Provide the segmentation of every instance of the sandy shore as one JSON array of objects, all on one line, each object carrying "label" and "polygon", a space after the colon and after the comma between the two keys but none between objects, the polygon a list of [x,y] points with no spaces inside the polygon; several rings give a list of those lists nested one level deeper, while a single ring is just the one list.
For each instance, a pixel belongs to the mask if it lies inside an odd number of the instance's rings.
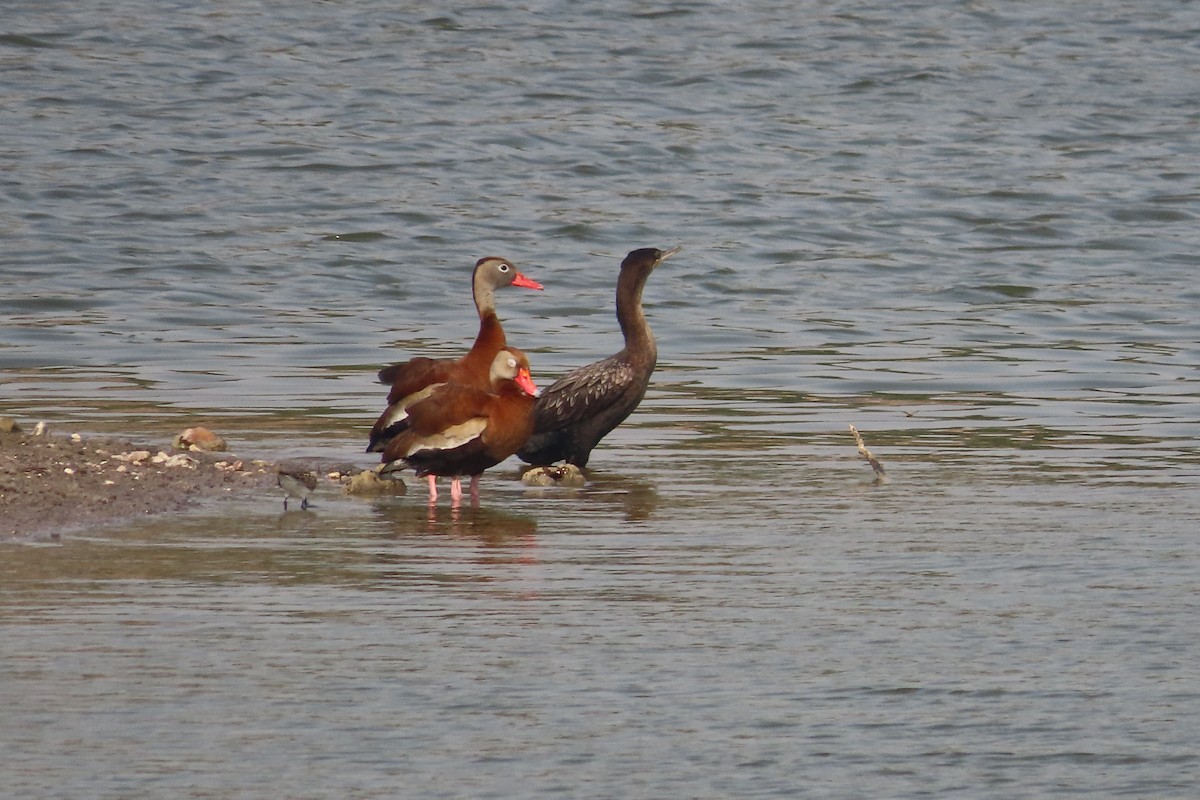
[{"label": "sandy shore", "polygon": [[111,439],[82,439],[78,437],[35,435],[19,431],[0,432],[0,537],[54,533],[112,523],[132,517],[176,511],[201,498],[236,494],[260,494],[272,490],[282,495],[276,485],[276,466],[265,461],[248,461],[224,452],[191,452],[174,449],[169,443],[143,444]]}]

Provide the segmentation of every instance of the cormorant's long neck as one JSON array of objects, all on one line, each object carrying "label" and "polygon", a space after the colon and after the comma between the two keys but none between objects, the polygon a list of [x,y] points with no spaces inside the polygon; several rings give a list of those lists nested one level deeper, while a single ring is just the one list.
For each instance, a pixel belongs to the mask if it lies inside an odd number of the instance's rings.
[{"label": "cormorant's long neck", "polygon": [[625,342],[625,349],[634,356],[651,362],[655,361],[657,355],[655,338],[646,320],[642,306],[642,295],[650,271],[639,271],[635,274],[630,271],[624,271],[619,275],[616,297],[617,317]]}]

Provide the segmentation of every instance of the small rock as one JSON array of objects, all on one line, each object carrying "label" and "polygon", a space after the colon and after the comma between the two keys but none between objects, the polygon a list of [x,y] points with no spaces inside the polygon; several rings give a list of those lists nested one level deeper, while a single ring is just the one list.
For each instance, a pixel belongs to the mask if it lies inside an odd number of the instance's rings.
[{"label": "small rock", "polygon": [[185,430],[173,440],[173,448],[202,452],[225,451],[227,447],[226,441],[205,427],[193,427]]},{"label": "small rock", "polygon": [[565,463],[561,465],[536,467],[525,472],[522,476],[522,482],[527,485],[545,487],[549,486],[580,487],[586,485],[586,480],[581,471],[576,465]]},{"label": "small rock", "polygon": [[393,478],[381,478],[377,472],[372,470],[365,470],[354,475],[345,483],[345,494],[360,495],[381,494],[385,493],[396,494],[407,494],[407,486],[399,477]]},{"label": "small rock", "polygon": [[0,417],[0,433],[18,433],[22,431],[16,420],[10,417]]},{"label": "small rock", "polygon": [[196,459],[185,454],[168,455],[167,453],[160,451],[157,455],[153,457],[152,463],[167,467],[178,467],[195,468],[198,463]]},{"label": "small rock", "polygon": [[69,438],[73,443],[78,443],[82,441],[82,436],[78,433],[72,433]]},{"label": "small rock", "polygon": [[33,433],[33,436],[44,436],[48,435],[48,427],[45,421],[39,421],[35,426]]},{"label": "small rock", "polygon": [[122,454],[118,454],[111,456],[115,460],[126,462],[135,463],[135,464],[150,458],[151,453],[147,450],[137,450]]}]

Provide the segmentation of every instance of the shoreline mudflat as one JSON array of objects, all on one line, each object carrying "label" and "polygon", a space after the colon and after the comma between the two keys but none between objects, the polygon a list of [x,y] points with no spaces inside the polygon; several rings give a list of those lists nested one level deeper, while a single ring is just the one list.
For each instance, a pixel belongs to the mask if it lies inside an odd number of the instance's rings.
[{"label": "shoreline mudflat", "polygon": [[0,432],[0,539],[44,535],[116,523],[125,519],[179,510],[200,499],[219,496],[260,494],[276,487],[276,466],[268,462],[243,459],[228,453],[191,452],[173,449],[170,444],[140,444],[113,438],[35,435],[18,431]]}]

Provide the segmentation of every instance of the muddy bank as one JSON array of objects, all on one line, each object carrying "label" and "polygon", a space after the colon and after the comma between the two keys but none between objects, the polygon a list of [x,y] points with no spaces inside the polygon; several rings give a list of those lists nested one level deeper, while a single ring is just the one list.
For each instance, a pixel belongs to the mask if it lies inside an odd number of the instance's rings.
[{"label": "muddy bank", "polygon": [[273,488],[276,493],[276,466],[264,461],[248,461],[226,453],[191,452],[174,449],[170,443],[139,443],[115,439],[41,435],[17,431],[0,432],[0,538],[60,532],[110,524],[128,518],[180,510],[200,498],[238,494],[260,494]]}]

